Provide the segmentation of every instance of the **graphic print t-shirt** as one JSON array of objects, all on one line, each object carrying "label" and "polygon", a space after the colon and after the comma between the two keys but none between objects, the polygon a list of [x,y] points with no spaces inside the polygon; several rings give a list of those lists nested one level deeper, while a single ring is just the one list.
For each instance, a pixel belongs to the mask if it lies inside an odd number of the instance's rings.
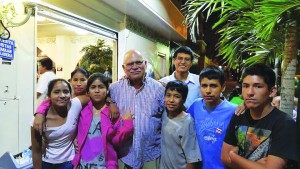
[{"label": "graphic print t-shirt", "polygon": [[297,160],[297,155],[296,124],[291,117],[287,114],[275,108],[269,113],[269,114],[261,119],[257,120],[252,119],[249,111],[246,111],[245,114],[238,116],[233,116],[228,127],[224,141],[228,144],[239,147],[239,155],[248,159],[252,161],[256,161],[260,159],[269,155],[272,155],[286,159],[293,160]]},{"label": "graphic print t-shirt", "polygon": [[237,106],[233,104],[228,102],[227,100],[223,100],[220,104],[215,107],[211,108],[207,106],[204,99],[200,98],[195,100],[192,105],[188,108],[187,112],[191,114],[195,121],[195,127],[199,145],[201,152],[203,164],[203,169],[224,169],[225,167],[221,161],[221,151],[223,142],[226,132],[227,127],[234,112]]},{"label": "graphic print t-shirt", "polygon": [[102,146],[101,128],[101,124],[100,117],[98,116],[93,116],[92,122],[86,139],[81,152],[82,154],[81,158],[80,163],[77,168],[78,169],[83,169],[87,168],[92,169],[106,169],[105,162],[104,154],[104,150]]}]

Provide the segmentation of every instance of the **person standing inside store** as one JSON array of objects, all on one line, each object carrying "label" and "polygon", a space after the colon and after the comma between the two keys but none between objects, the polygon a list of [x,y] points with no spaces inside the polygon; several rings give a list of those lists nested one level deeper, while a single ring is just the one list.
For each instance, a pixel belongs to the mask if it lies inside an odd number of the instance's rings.
[{"label": "person standing inside store", "polygon": [[203,98],[199,98],[193,102],[191,106],[188,108],[187,113],[190,113],[194,119],[197,136],[202,158],[203,165],[203,169],[224,169],[225,167],[221,161],[221,150],[227,127],[232,116],[237,106],[237,105],[231,103],[225,99],[223,101],[220,97],[221,92],[225,91],[225,79],[223,70],[215,66],[211,66],[206,68],[201,71],[199,76],[200,86],[200,90]]},{"label": "person standing inside store", "polygon": [[125,112],[122,110],[130,110],[134,118],[134,133],[133,140],[130,140],[120,149],[120,153],[125,156],[121,158],[122,164],[119,168],[126,169],[156,169],[159,165],[159,159],[161,152],[160,146],[161,142],[161,132],[162,114],[164,110],[164,93],[165,89],[163,85],[157,81],[151,78],[146,76],[146,72],[147,62],[139,51],[135,50],[130,50],[125,54],[122,67],[125,73],[124,77],[110,86],[110,92],[112,100],[118,107],[121,115]]},{"label": "person standing inside store", "polygon": [[247,168],[252,169],[267,168],[274,169],[295,168],[299,153],[298,148],[297,137],[298,135],[295,121],[288,114],[281,111],[271,105],[271,99],[276,94],[275,81],[275,74],[273,70],[264,64],[255,64],[255,65],[245,68],[242,74],[242,93],[246,107],[248,108],[245,113],[238,116],[234,115],[231,120],[227,130],[222,149],[222,162],[227,166],[231,168]]},{"label": "person standing inside store", "polygon": [[199,85],[200,87],[199,80],[199,76],[195,74],[188,72],[191,67],[193,62],[194,56],[193,52],[190,48],[186,46],[182,46],[182,47],[177,48],[173,56],[173,62],[175,66],[175,70],[172,74],[161,79],[158,81],[165,83],[165,84],[169,82],[170,81],[179,80],[186,83],[188,85],[189,91],[185,104],[184,104],[187,109],[191,104],[192,104],[194,100],[201,97],[201,94],[199,90]]},{"label": "person standing inside store", "polygon": [[48,84],[51,80],[56,79],[56,75],[55,74],[52,70],[53,64],[52,60],[49,58],[43,58],[45,59],[41,59],[38,63],[38,70],[40,74],[40,75],[37,86],[36,92],[36,96],[38,100],[38,104],[37,105],[46,97],[47,90],[48,88]]},{"label": "person standing inside store", "polygon": [[112,68],[108,65],[106,68],[105,72],[103,73],[105,77],[107,77],[108,78],[110,83],[112,82]]},{"label": "person standing inside store", "polygon": [[112,70],[109,65],[106,67],[106,69],[104,73],[103,73],[105,77],[110,78],[112,78]]}]

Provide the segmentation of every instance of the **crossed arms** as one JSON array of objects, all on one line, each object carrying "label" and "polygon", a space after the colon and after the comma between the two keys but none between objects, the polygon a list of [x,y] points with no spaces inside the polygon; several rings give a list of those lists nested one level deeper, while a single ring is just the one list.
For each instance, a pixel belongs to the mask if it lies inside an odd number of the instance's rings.
[{"label": "crossed arms", "polygon": [[270,155],[257,161],[251,161],[245,158],[240,156],[237,154],[238,150],[239,149],[235,146],[223,142],[221,157],[222,162],[227,166],[233,169],[254,169],[252,168],[259,169],[283,169],[287,163],[287,160],[276,156]]}]

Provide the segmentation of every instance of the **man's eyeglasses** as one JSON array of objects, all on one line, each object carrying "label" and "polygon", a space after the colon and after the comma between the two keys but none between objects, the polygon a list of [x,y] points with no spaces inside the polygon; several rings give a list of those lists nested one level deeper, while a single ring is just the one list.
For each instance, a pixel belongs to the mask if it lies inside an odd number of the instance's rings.
[{"label": "man's eyeglasses", "polygon": [[191,60],[191,58],[185,58],[181,57],[177,57],[175,58],[179,61],[181,61],[185,60],[186,62],[190,62]]},{"label": "man's eyeglasses", "polygon": [[143,61],[136,61],[135,62],[131,62],[124,64],[126,66],[124,67],[131,68],[134,66],[135,63],[138,67],[139,66],[141,65],[145,62]]}]

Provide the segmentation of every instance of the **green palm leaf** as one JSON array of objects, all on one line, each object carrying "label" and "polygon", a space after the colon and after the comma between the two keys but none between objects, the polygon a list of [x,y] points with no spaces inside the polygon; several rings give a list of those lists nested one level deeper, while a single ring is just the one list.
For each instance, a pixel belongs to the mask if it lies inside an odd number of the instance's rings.
[{"label": "green palm leaf", "polygon": [[261,1],[256,3],[257,12],[260,17],[257,18],[257,22],[258,24],[254,28],[260,32],[256,35],[259,37],[268,40],[271,38],[271,35],[276,25],[281,24],[285,24],[285,22],[289,19],[294,19],[298,18],[294,16],[300,16],[299,14],[300,10],[299,11],[300,5],[300,1],[298,0],[263,0]]}]

